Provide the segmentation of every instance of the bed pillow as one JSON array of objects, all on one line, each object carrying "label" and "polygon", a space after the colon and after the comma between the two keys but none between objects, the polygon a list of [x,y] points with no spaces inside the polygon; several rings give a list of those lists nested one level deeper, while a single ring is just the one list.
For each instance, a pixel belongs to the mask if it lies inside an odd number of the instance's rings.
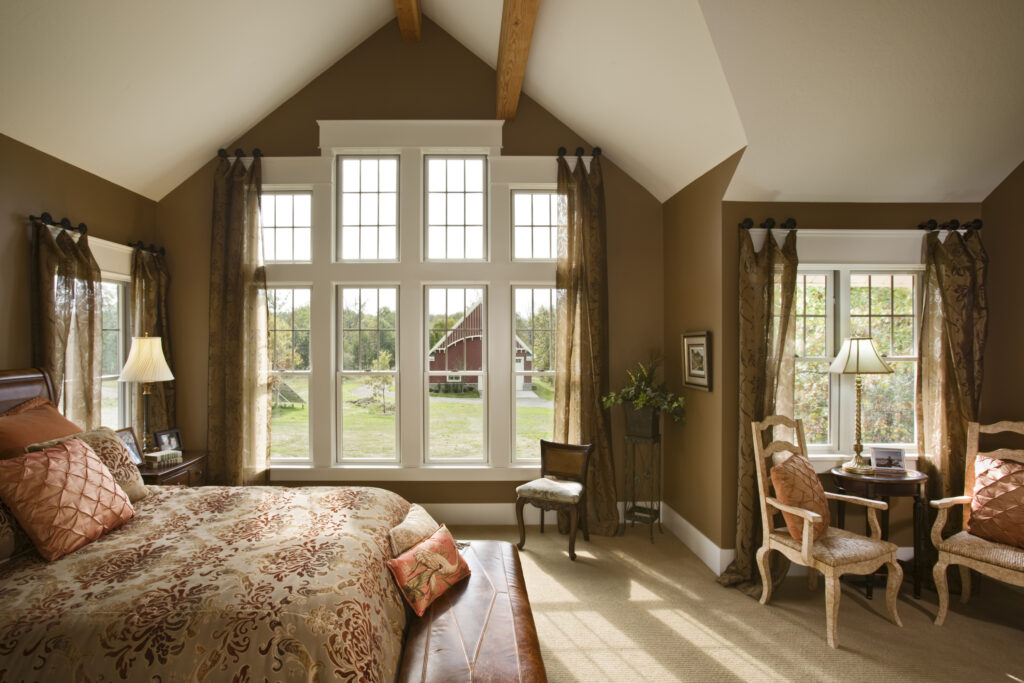
[{"label": "bed pillow", "polygon": [[448,529],[443,524],[428,538],[417,544],[398,557],[388,561],[388,566],[406,601],[418,616],[422,616],[431,603],[457,583],[470,575],[469,567],[457,550],[455,542]]},{"label": "bed pillow", "polygon": [[124,491],[119,487],[108,469],[87,444],[79,439],[70,439],[40,451],[26,454],[0,462],[0,497],[44,558],[53,561],[80,548],[122,524],[134,515],[134,510]]},{"label": "bed pillow", "polygon": [[[822,521],[815,523],[812,529],[812,539],[817,540],[826,530],[830,523],[829,508],[822,484],[808,459],[794,453],[779,464],[771,467],[770,476],[778,500],[784,504],[816,512],[822,516]],[[782,512],[789,534],[796,540],[802,542],[803,526],[804,518],[788,513]]]},{"label": "bed pillow", "polygon": [[970,534],[1003,544],[1024,548],[1024,464],[977,454],[975,461],[975,481],[968,528]]},{"label": "bed pillow", "polygon": [[130,501],[134,503],[146,497],[148,492],[138,468],[132,461],[130,453],[117,433],[105,426],[97,429],[39,443],[29,445],[25,450],[29,452],[39,451],[71,438],[79,439],[87,444],[107,467],[120,487],[127,493]]},{"label": "bed pillow", "polygon": [[19,555],[32,547],[32,543],[19,525],[11,512],[4,503],[0,502],[0,564]]},{"label": "bed pillow", "polygon": [[34,398],[7,411],[0,418],[0,460],[20,455],[29,444],[74,434],[83,431],[79,427],[65,418],[49,400]]},{"label": "bed pillow", "polygon": [[427,512],[424,508],[417,504],[412,504],[404,520],[398,525],[392,528],[390,532],[390,540],[393,556],[397,557],[416,544],[432,535],[440,526]]}]

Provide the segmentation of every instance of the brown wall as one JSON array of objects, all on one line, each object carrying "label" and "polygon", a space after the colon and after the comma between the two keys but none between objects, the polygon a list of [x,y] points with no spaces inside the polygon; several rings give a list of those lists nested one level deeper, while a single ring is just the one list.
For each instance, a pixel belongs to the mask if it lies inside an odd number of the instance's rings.
[{"label": "brown wall", "polygon": [[29,288],[30,266],[30,228],[28,216],[49,212],[56,221],[66,217],[75,224],[86,222],[89,236],[123,243],[139,239],[149,242],[154,240],[156,203],[132,192],[3,135],[0,135],[0,309],[3,313],[3,326],[0,332],[0,368],[21,368],[31,365]]},{"label": "brown wall", "polygon": [[[396,22],[388,24],[227,147],[259,148],[268,156],[319,155],[317,120],[348,119],[492,119],[495,111],[495,72],[426,17],[420,43],[402,43]],[[172,298],[179,420],[189,447],[200,447],[205,440],[208,327],[208,273],[213,161],[158,203],[157,228],[168,249],[168,259],[173,279]],[[653,350],[660,351],[662,339],[661,205],[656,198],[605,158],[610,294],[612,386],[622,378],[627,367]],[[553,155],[559,146],[590,146],[524,94],[516,119],[504,125],[503,155]],[[461,483],[434,482],[418,484],[411,499],[438,502],[513,501],[514,483],[485,488],[487,501]],[[613,417],[616,452],[621,452],[622,417]],[[617,463],[621,487],[622,466]]]},{"label": "brown wall", "polygon": [[989,330],[980,418],[982,422],[994,422],[1000,420],[1024,420],[1024,359],[1021,355],[1024,325],[1021,302],[1024,291],[1024,269],[1021,265],[1024,254],[1024,163],[1022,163],[982,202],[983,240],[990,259],[988,280]]}]

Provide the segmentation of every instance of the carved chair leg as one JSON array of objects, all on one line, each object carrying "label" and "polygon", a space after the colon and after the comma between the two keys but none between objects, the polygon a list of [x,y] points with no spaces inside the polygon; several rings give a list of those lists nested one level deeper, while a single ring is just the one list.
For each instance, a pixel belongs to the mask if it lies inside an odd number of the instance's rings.
[{"label": "carved chair leg", "polygon": [[825,576],[826,610],[826,628],[828,645],[833,648],[838,648],[837,627],[838,611],[841,593],[840,576]]},{"label": "carved chair leg", "polygon": [[891,621],[898,626],[902,627],[902,623],[897,611],[897,604],[899,591],[903,578],[903,570],[899,563],[894,560],[887,563],[888,571],[888,576],[886,590],[886,606]]},{"label": "carved chair leg", "polygon": [[521,550],[525,544],[525,528],[523,516],[523,509],[527,499],[522,498],[518,498],[516,505],[516,512],[518,528],[520,535],[520,540],[517,546]]},{"label": "carved chair leg", "polygon": [[570,528],[569,555],[571,560],[575,561],[576,557],[574,549],[578,523],[578,507],[574,505],[570,507]]},{"label": "carved chair leg", "polygon": [[938,611],[934,623],[940,627],[946,618],[949,602],[949,597],[947,577],[948,558],[944,554],[940,552],[938,560],[933,569],[933,578],[938,596],[939,602]]},{"label": "carved chair leg", "polygon": [[972,579],[970,567],[963,565],[958,565],[961,579],[961,596],[960,601],[962,604],[966,604],[971,596],[972,584]]},{"label": "carved chair leg", "polygon": [[816,591],[818,586],[818,572],[812,567],[808,567],[808,589],[811,591]]},{"label": "carved chair leg", "polygon": [[590,542],[589,533],[589,518],[588,507],[586,501],[585,493],[581,500],[580,506],[581,508],[581,523],[584,541]]},{"label": "carved chair leg", "polygon": [[766,546],[762,546],[757,552],[756,559],[762,582],[762,594],[760,600],[760,604],[766,604],[770,599],[772,592],[772,580],[769,562],[770,551]]}]

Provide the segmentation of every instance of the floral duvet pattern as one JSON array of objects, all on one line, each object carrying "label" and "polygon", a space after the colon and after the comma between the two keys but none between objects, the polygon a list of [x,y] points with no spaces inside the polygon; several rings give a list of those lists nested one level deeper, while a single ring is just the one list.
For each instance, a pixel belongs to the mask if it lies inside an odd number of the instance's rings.
[{"label": "floral duvet pattern", "polygon": [[151,494],[135,504],[136,516],[121,527],[54,563],[44,562],[34,550],[0,565],[0,681],[264,681],[394,680],[400,658],[406,608],[386,566],[391,554],[388,531],[404,518],[409,504],[396,494],[381,489],[354,487],[204,487],[198,488],[150,487]]}]

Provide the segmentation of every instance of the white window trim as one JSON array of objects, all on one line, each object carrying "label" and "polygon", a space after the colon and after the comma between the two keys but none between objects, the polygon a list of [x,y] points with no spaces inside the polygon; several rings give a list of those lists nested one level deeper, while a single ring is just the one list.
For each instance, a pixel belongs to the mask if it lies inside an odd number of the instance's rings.
[{"label": "white window trim", "polygon": [[[318,314],[311,335],[311,366],[317,368],[310,391],[311,423],[336,425],[338,402],[336,387],[337,309],[334,299],[337,285],[356,283],[367,286],[398,285],[402,330],[424,330],[423,288],[427,285],[487,284],[489,332],[486,357],[501,359],[511,355],[511,286],[512,282],[554,283],[554,262],[511,261],[510,189],[553,189],[556,183],[556,161],[551,157],[500,157],[502,121],[321,121],[320,126],[321,157],[264,157],[263,162],[264,190],[308,189],[312,191],[312,264],[267,264],[268,285],[301,284],[312,285],[312,309],[330,314]],[[488,373],[489,404],[487,432],[488,463],[424,463],[424,399],[423,383],[425,355],[420,334],[400,333],[398,353],[401,365],[398,390],[402,416],[399,428],[400,464],[339,462],[337,428],[311,430],[311,462],[272,461],[271,481],[521,481],[539,476],[539,463],[512,463],[510,411],[512,372],[493,366]],[[399,245],[421,244],[418,256],[401,246],[402,262],[336,262],[334,155],[399,154]],[[425,154],[488,154],[487,216],[489,228],[487,261],[432,262],[424,260],[422,232],[424,206],[420,187]]]}]

